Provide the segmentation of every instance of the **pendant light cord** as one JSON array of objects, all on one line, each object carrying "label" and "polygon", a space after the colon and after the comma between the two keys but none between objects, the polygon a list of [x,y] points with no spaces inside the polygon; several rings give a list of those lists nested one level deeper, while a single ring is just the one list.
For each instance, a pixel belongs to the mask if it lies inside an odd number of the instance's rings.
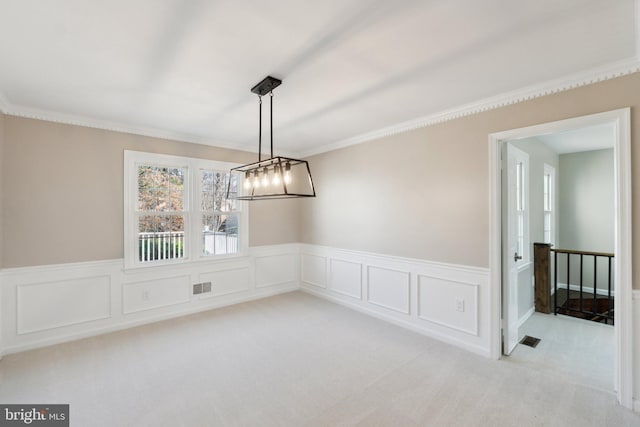
[{"label": "pendant light cord", "polygon": [[[307,161],[274,155],[274,111],[273,90],[283,82],[271,76],[267,77],[253,87],[250,91],[259,96],[259,134],[258,161],[231,168],[229,176],[237,176],[240,180],[244,175],[244,181],[242,185],[244,191],[231,191],[233,179],[228,179],[226,198],[236,200],[258,200],[311,197],[316,197],[315,189],[309,166]],[[270,134],[270,158],[262,159],[262,97],[269,94]],[[305,172],[306,168],[307,180],[302,176]],[[297,181],[298,185],[290,185]]]},{"label": "pendant light cord", "polygon": [[270,152],[271,158],[275,157],[274,156],[273,149],[273,93],[271,90],[270,95],[270,145],[271,143]]},{"label": "pendant light cord", "polygon": [[259,96],[259,153],[258,151],[259,157],[259,163],[261,160],[261,148],[262,130],[261,124],[262,112],[262,98],[260,94]]}]

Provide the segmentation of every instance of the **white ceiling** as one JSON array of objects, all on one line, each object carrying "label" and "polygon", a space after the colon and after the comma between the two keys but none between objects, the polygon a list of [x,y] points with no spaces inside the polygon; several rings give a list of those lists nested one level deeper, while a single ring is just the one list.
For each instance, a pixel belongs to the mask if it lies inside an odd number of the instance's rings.
[{"label": "white ceiling", "polygon": [[603,124],[574,130],[546,135],[535,136],[535,139],[543,142],[550,148],[559,154],[563,154],[604,149],[613,148],[615,140],[615,129],[613,124]]},{"label": "white ceiling", "polygon": [[636,0],[334,0],[312,1],[290,0],[191,0],[120,0],[98,1],[74,0],[0,0],[0,98],[7,113],[47,118],[102,127],[136,129],[141,133],[160,134],[183,140],[255,150],[257,145],[257,97],[248,90],[268,74],[283,79],[283,85],[275,90],[274,128],[276,152],[303,153],[322,151],[323,147],[383,128],[523,88],[639,57]]}]

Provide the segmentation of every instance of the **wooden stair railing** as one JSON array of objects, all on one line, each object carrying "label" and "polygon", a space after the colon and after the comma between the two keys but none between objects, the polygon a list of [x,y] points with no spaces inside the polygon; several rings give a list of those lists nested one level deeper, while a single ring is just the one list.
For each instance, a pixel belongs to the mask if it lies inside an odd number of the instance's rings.
[{"label": "wooden stair railing", "polygon": [[[550,244],[534,243],[535,308],[536,312],[562,314],[614,325],[614,310],[612,266],[615,255],[610,253],[561,249],[553,249]],[[566,255],[566,300],[563,305],[558,306],[558,255]],[[592,295],[585,298],[584,283],[584,257],[593,257],[593,286]],[[606,258],[608,271],[605,298],[598,298],[598,292],[604,293],[604,288],[598,288],[598,258]],[[579,263],[579,281],[577,286],[578,298],[572,298],[572,286],[577,287],[571,283],[571,267],[572,255]],[[551,297],[551,269],[553,265],[553,301]],[[551,252],[553,252],[553,264],[551,260]]]}]

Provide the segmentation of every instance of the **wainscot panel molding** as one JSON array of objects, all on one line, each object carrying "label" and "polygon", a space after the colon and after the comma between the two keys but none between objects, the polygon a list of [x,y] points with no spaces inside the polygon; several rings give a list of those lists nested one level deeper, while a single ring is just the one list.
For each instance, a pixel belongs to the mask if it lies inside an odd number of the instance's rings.
[{"label": "wainscot panel molding", "polygon": [[301,280],[303,280],[307,283],[322,288],[326,288],[327,266],[326,261],[326,257],[304,253],[301,253]]},{"label": "wainscot panel molding", "polygon": [[367,301],[372,304],[404,314],[410,314],[411,290],[411,275],[409,271],[393,270],[389,268],[367,265],[367,275],[368,279],[367,284]]},{"label": "wainscot panel molding", "polygon": [[189,302],[190,278],[190,274],[185,274],[179,276],[146,280],[138,281],[130,283],[123,283],[123,313],[126,314]]},{"label": "wainscot panel molding", "polygon": [[634,361],[633,370],[633,410],[636,412],[640,412],[640,339],[640,290],[633,290],[632,294],[633,330],[633,351],[632,360]]},{"label": "wainscot panel molding", "polygon": [[344,261],[343,260],[331,259],[330,264],[330,287],[333,291],[359,300],[362,299],[362,264],[358,262]]},{"label": "wainscot panel molding", "polygon": [[276,285],[282,283],[297,283],[296,268],[297,253],[288,253],[284,254],[274,254],[255,256],[255,268],[256,286],[260,288]]},{"label": "wainscot panel molding", "polygon": [[60,281],[55,281],[21,284],[17,286],[17,333],[22,334],[40,331],[102,319],[110,317],[111,278],[108,274],[102,276],[79,278]]},{"label": "wainscot panel molding", "polygon": [[[463,348],[486,357],[490,357],[489,276],[489,270],[484,268],[456,265],[306,244],[300,244],[302,271],[301,290],[423,334]],[[325,278],[329,278],[327,286],[323,286]]]},{"label": "wainscot panel molding", "polygon": [[418,275],[418,317],[425,320],[473,335],[478,337],[478,294],[479,284],[444,279],[423,275]]},{"label": "wainscot panel molding", "polygon": [[249,290],[252,282],[250,268],[240,266],[240,267],[204,272],[199,274],[198,283],[210,282],[212,285],[211,293],[204,293],[197,296],[200,298],[209,298],[232,294]]},{"label": "wainscot panel molding", "polygon": [[[0,355],[12,353],[82,338],[269,296],[299,289],[299,249],[297,243],[271,246],[251,247],[246,256],[223,258],[155,268],[124,269],[124,259],[7,269],[0,272],[0,294],[2,336]],[[193,284],[211,282],[211,292],[193,295]]]}]

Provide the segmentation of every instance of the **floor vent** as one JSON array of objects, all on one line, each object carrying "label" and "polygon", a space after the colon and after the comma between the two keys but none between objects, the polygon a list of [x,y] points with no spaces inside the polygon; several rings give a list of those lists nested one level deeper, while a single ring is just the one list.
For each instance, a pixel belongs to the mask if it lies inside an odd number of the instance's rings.
[{"label": "floor vent", "polygon": [[523,339],[519,343],[522,344],[535,348],[541,340],[538,338],[533,337],[526,335],[525,335]]}]

